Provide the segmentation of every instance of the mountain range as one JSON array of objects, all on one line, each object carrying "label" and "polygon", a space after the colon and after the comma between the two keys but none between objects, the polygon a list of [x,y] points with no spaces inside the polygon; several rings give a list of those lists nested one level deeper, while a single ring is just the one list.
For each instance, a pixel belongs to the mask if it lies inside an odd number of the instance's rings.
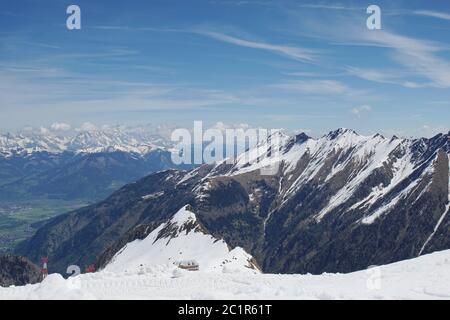
[{"label": "mountain range", "polygon": [[[94,263],[100,268],[105,267],[126,244],[146,237],[161,224],[166,223],[182,208],[189,204],[205,232],[217,239],[223,239],[231,248],[240,247],[253,256],[263,272],[278,273],[300,273],[349,272],[419,256],[426,253],[450,248],[449,175],[450,134],[441,134],[429,139],[386,138],[381,135],[363,136],[350,129],[338,129],[316,139],[303,134],[288,136],[279,132],[234,159],[205,165],[189,170],[172,169],[157,172],[123,187],[101,202],[54,218],[40,228],[32,238],[22,243],[16,251],[36,262],[42,254],[50,257],[50,270],[64,272],[67,265],[76,264],[82,266]],[[271,175],[265,175],[261,169],[276,162],[278,170]]]},{"label": "mountain range", "polygon": [[0,135],[0,252],[12,250],[17,243],[33,234],[36,229],[48,219],[70,210],[102,200],[124,185],[137,180],[153,172],[173,168],[188,169],[194,167],[189,165],[175,165],[172,161],[173,148],[171,141],[167,138],[170,128],[146,126],[136,127],[117,126],[100,129],[92,128],[88,130],[58,131],[42,128],[37,131],[27,130],[13,134],[9,133]]},{"label": "mountain range", "polygon": [[99,201],[124,184],[134,181],[154,171],[177,167],[171,161],[172,146],[169,140],[144,128],[133,128],[123,129],[114,127],[106,130],[94,130],[73,133],[63,136],[52,133],[24,133],[0,135],[0,201],[11,201],[45,197],[68,200],[79,199],[86,199],[92,201]]},{"label": "mountain range", "polygon": [[12,133],[0,134],[0,156],[7,157],[22,155],[29,155],[35,153],[44,153],[56,154],[65,152],[76,153],[93,153],[117,151],[121,151],[133,153],[144,154],[156,149],[163,148],[169,149],[172,146],[170,142],[164,135],[156,133],[155,130],[149,127],[124,127],[118,126],[101,129],[93,129],[80,131],[58,132],[50,131],[46,129],[42,131],[23,131],[16,133]]}]

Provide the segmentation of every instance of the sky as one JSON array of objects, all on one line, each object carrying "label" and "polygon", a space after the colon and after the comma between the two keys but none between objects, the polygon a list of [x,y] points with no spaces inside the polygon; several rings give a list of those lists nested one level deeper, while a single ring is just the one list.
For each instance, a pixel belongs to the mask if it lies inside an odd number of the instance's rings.
[{"label": "sky", "polygon": [[[192,0],[188,1],[152,0],[107,1],[103,0],[5,0],[0,5],[0,131],[16,130],[30,126],[37,127],[58,124],[62,127],[76,127],[88,122],[98,125],[155,123],[168,124],[191,128],[195,119],[210,123],[221,122],[229,124],[246,123],[252,126],[302,131],[316,136],[340,127],[351,128],[362,134],[378,133],[403,136],[430,136],[438,132],[448,132],[450,120],[450,2],[437,0],[417,1],[334,1]],[[66,26],[67,6],[77,4],[81,10],[81,30],[69,30]],[[367,6],[377,4],[381,10],[381,30],[369,30],[366,25]]]}]

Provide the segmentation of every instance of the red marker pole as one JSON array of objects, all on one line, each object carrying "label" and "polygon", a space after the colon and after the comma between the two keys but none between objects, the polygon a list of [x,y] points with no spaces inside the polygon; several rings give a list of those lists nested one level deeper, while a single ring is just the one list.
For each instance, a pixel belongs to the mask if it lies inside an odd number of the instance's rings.
[{"label": "red marker pole", "polygon": [[91,264],[92,265],[90,265],[85,268],[85,272],[87,273],[91,273],[95,272],[95,266]]},{"label": "red marker pole", "polygon": [[43,280],[47,277],[48,273],[48,258],[47,256],[43,256],[42,258],[41,256],[42,267],[41,272],[42,276],[42,280]]}]

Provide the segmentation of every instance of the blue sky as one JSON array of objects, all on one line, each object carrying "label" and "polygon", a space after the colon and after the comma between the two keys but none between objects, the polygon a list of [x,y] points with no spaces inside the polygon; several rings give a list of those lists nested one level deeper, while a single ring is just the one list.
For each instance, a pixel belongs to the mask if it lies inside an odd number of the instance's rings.
[{"label": "blue sky", "polygon": [[[124,124],[165,123],[191,127],[194,120],[202,120],[207,123],[222,122],[231,124],[242,123],[258,126],[302,130],[318,135],[339,127],[350,127],[366,135],[377,132],[407,136],[426,136],[449,130],[450,108],[450,3],[446,1],[271,1],[255,0],[157,1],[153,0],[105,1],[10,0],[0,3],[0,126],[2,131],[19,129],[25,126],[48,126],[56,122],[67,123],[75,127],[87,121],[97,124]],[[366,7],[375,3],[381,8],[382,30],[368,30],[366,26]],[[72,3],[81,7],[82,30],[67,30],[66,25],[66,9]]]}]

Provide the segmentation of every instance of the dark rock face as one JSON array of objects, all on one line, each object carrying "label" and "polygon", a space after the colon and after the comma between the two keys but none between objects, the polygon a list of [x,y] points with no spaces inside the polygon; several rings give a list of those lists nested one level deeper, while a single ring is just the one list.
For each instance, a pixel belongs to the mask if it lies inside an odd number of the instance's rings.
[{"label": "dark rock face", "polygon": [[39,282],[41,278],[40,268],[32,263],[27,259],[23,257],[15,256],[7,254],[8,255],[0,255],[0,286],[7,287],[13,285],[18,286],[27,284],[31,284]]},{"label": "dark rock face", "polygon": [[[286,139],[280,149],[282,153],[278,173],[270,176],[261,175],[259,169],[240,160],[235,164],[206,165],[191,171],[170,170],[153,174],[135,183],[127,185],[99,204],[57,217],[41,228],[31,240],[23,244],[18,251],[35,261],[40,255],[48,255],[55,271],[62,271],[70,264],[86,265],[96,261],[100,266],[105,265],[114,254],[127,243],[137,238],[142,239],[186,204],[192,205],[202,226],[214,237],[223,239],[231,246],[241,246],[255,257],[264,272],[299,273],[348,272],[410,258],[433,251],[450,249],[449,176],[450,135],[439,135],[431,139],[406,140],[385,138],[381,136],[361,137],[353,131],[341,129],[315,140],[303,135]],[[268,146],[266,150],[275,150],[274,146]]]}]

